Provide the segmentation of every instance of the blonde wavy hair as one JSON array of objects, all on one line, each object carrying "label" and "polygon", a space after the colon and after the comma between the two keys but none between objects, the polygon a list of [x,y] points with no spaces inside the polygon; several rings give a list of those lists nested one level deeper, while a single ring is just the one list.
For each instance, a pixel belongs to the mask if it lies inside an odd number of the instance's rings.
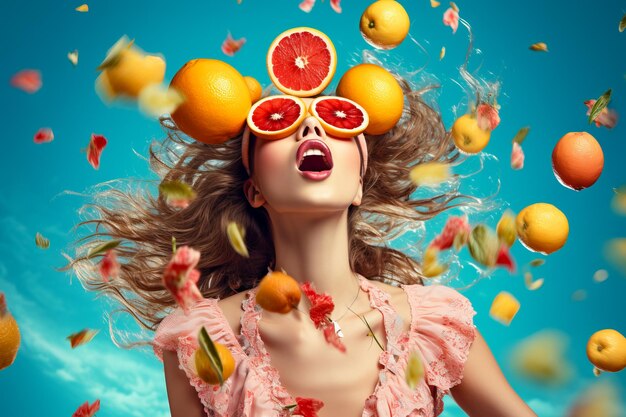
[{"label": "blonde wavy hair", "polygon": [[[86,289],[110,296],[123,306],[115,312],[129,312],[144,329],[154,330],[176,302],[162,284],[162,272],[172,256],[172,236],[179,246],[188,245],[201,252],[199,289],[206,298],[222,298],[255,287],[275,261],[270,222],[266,210],[251,208],[243,193],[243,185],[248,177],[241,160],[241,135],[214,146],[187,139],[169,120],[161,120],[167,136],[162,142],[151,143],[149,150],[149,166],[160,178],[153,181],[137,181],[117,180],[98,185],[92,202],[82,207],[78,214],[88,217],[74,228],[91,228],[90,233],[74,242],[75,257],[62,270],[72,269]],[[460,155],[442,121],[440,114],[422,99],[422,94],[434,86],[413,92],[408,81],[396,75],[406,97],[403,118],[391,131],[381,136],[366,136],[369,157],[364,179],[362,204],[348,208],[349,255],[351,268],[369,279],[390,283],[422,284],[420,262],[386,244],[406,231],[450,208],[481,203],[480,199],[459,194],[458,187],[426,199],[410,199],[417,188],[408,174],[415,165],[430,161],[453,163]],[[119,276],[105,283],[98,275],[96,260],[85,256],[89,250],[110,239],[120,239],[123,243],[116,249],[121,265]],[[167,204],[163,196],[151,192],[161,181],[179,180],[191,185],[198,195],[186,209],[174,209]],[[245,242],[251,257],[245,258],[233,251],[226,234],[227,223],[234,221],[246,229]],[[251,142],[251,161],[255,145]]]}]

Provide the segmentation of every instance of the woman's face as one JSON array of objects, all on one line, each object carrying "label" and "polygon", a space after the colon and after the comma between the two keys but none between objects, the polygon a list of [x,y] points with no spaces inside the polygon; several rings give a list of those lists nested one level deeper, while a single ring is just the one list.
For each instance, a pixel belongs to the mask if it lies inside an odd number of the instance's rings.
[{"label": "woman's face", "polygon": [[[352,204],[359,205],[361,201],[362,189],[360,181],[361,158],[357,144],[356,138],[342,139],[327,135],[318,120],[312,116],[308,116],[294,134],[282,139],[274,140],[255,139],[253,182],[264,202],[251,200],[250,192],[246,193],[251,204],[256,207],[267,204],[276,212],[315,212],[345,210]],[[318,155],[304,156],[302,145],[309,146],[316,143],[321,150],[307,151]],[[303,98],[307,105],[313,100],[309,98]],[[329,171],[323,176],[320,171]],[[328,166],[326,162],[330,162],[332,169]],[[324,153],[324,157],[318,154]]]}]

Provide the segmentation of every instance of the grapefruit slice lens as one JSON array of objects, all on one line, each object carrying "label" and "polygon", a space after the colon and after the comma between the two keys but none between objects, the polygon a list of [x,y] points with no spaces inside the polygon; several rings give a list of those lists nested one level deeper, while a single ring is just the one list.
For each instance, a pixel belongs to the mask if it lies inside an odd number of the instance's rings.
[{"label": "grapefruit slice lens", "polygon": [[[252,106],[247,118],[248,126],[255,136],[268,140],[282,139],[295,133],[307,116],[307,107],[304,101],[298,97],[283,95],[268,97],[259,101]],[[368,127],[369,118],[365,109],[352,100],[339,97],[319,97],[310,104],[308,113],[319,121],[326,133],[333,137],[340,138],[351,138],[360,134]]]}]

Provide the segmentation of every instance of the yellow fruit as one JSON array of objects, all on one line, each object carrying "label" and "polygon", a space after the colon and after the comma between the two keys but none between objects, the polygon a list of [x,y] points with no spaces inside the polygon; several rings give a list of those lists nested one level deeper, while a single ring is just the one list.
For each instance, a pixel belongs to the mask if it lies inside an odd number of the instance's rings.
[{"label": "yellow fruit", "polygon": [[301,291],[298,282],[293,278],[285,273],[277,271],[271,271],[260,282],[256,296],[256,302],[264,309],[273,312],[285,314],[298,305],[301,297]]},{"label": "yellow fruit", "polygon": [[11,313],[7,311],[4,294],[0,293],[0,371],[14,363],[20,344],[20,333],[18,325]]},{"label": "yellow fruit", "polygon": [[[220,382],[217,374],[213,369],[208,355],[200,348],[195,351],[194,357],[195,365],[198,377],[209,384],[219,384]],[[222,376],[224,382],[233,374],[235,367],[235,361],[229,349],[220,343],[213,342],[217,351],[219,357],[222,364]]]},{"label": "yellow fruit", "polygon": [[494,299],[490,308],[490,316],[503,324],[508,326],[516,315],[520,308],[520,303],[513,295],[505,291],[501,291]]},{"label": "yellow fruit", "polygon": [[518,236],[522,244],[530,250],[545,254],[549,254],[558,250],[564,245],[568,237],[569,231],[569,226],[567,218],[560,210],[551,204],[543,203],[537,203],[526,207],[517,215],[516,222],[516,227]]},{"label": "yellow fruit", "polygon": [[391,49],[399,45],[406,37],[409,31],[410,25],[410,20],[406,11],[401,4],[393,0],[380,0],[371,4],[364,12],[361,17],[360,24],[361,34],[368,43],[375,47],[383,49]]},{"label": "yellow fruit", "polygon": [[349,69],[342,77],[337,87],[337,95],[355,101],[367,111],[370,123],[364,133],[372,135],[381,135],[392,129],[401,118],[404,104],[404,97],[402,89],[392,74],[385,69],[375,64],[359,64]]},{"label": "yellow fruit", "polygon": [[166,64],[164,60],[161,56],[153,55],[146,55],[136,48],[131,47],[122,49],[119,53],[119,60],[116,64],[108,66],[102,72],[96,81],[97,85],[109,100],[119,96],[124,96],[136,99],[143,88],[149,85],[162,82],[165,74]]},{"label": "yellow fruit", "polygon": [[480,152],[488,145],[490,138],[491,131],[481,129],[478,125],[477,118],[469,114],[465,114],[457,119],[453,124],[451,134],[458,149],[467,154],[475,154]]},{"label": "yellow fruit", "polygon": [[249,76],[245,76],[244,79],[248,87],[250,93],[251,99],[251,103],[253,104],[261,98],[262,92],[262,87],[260,83],[254,78]]},{"label": "yellow fruit", "polygon": [[620,371],[626,367],[626,338],[616,330],[610,329],[604,329],[593,334],[588,341],[586,351],[588,358],[595,367],[603,371],[610,372],[616,372]]},{"label": "yellow fruit", "polygon": [[497,225],[496,231],[499,238],[501,240],[508,246],[511,247],[514,243],[517,237],[516,228],[516,219],[513,213],[508,209],[502,216]]},{"label": "yellow fruit", "polygon": [[222,143],[231,138],[236,136],[242,131],[249,111],[251,107],[251,99],[247,84],[243,76],[232,66],[222,61],[213,59],[195,59],[186,63],[175,75],[169,86],[176,88],[185,97],[185,101],[181,104],[171,116],[178,128],[191,137],[201,142],[212,144]]}]

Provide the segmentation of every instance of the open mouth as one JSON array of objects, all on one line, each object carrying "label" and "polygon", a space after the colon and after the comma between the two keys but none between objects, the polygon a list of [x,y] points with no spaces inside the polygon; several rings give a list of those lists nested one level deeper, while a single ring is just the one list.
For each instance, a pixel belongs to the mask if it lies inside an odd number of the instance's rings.
[{"label": "open mouth", "polygon": [[317,172],[330,171],[333,167],[332,156],[330,150],[323,141],[315,140],[311,139],[306,141],[298,148],[297,155],[298,169],[303,172]]}]

